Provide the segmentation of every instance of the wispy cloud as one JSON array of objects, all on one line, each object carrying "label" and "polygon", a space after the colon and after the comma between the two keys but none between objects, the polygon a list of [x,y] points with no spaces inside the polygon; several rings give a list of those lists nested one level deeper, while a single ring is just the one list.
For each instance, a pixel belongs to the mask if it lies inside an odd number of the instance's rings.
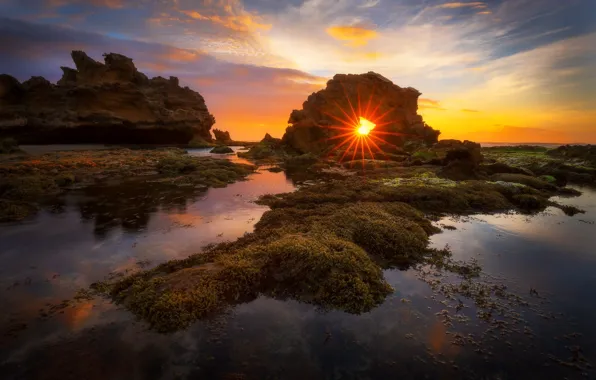
[{"label": "wispy cloud", "polygon": [[419,98],[418,103],[419,109],[424,110],[431,110],[446,111],[446,109],[441,106],[440,101],[426,98]]},{"label": "wispy cloud", "polygon": [[343,26],[334,26],[327,28],[327,33],[335,39],[347,42],[348,46],[357,47],[367,45],[369,41],[378,37],[378,34],[376,30],[362,26]]},{"label": "wispy cloud", "polygon": [[487,7],[486,3],[482,2],[451,2],[447,3],[444,3],[436,6],[439,8],[454,9],[461,8],[485,8]]}]

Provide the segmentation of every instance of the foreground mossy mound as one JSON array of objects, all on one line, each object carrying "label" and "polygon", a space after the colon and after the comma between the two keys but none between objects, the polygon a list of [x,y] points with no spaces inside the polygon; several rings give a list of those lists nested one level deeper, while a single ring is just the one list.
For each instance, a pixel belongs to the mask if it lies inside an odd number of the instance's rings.
[{"label": "foreground mossy mound", "polygon": [[516,209],[523,211],[543,209],[553,203],[548,201],[549,193],[528,186],[506,182],[464,181],[451,186],[400,184],[390,179],[373,179],[352,177],[308,186],[291,193],[262,197],[258,202],[272,207],[255,226],[255,231],[233,242],[223,243],[183,260],[172,261],[114,282],[98,283],[94,285],[95,290],[108,295],[160,331],[171,331],[183,328],[198,319],[210,316],[236,304],[252,300],[261,295],[282,299],[290,298],[315,305],[323,310],[334,309],[356,314],[368,311],[381,303],[392,290],[383,277],[382,270],[393,268],[405,269],[414,265],[443,263],[447,253],[428,248],[429,236],[440,231],[430,220],[444,214],[464,215],[479,212],[495,212]]},{"label": "foreground mossy mound", "polygon": [[279,297],[291,297],[302,301],[355,313],[366,311],[379,304],[392,289],[383,278],[381,270],[359,246],[329,234],[320,233],[316,234],[288,234],[275,241],[250,245],[234,252],[227,252],[217,255],[210,264],[199,265],[169,273],[154,272],[155,276],[148,278],[142,275],[116,284],[114,295],[136,314],[142,317],[159,330],[169,331],[184,327],[199,318],[207,316],[223,309],[229,305],[253,299],[262,293]]},{"label": "foreground mossy mound", "polygon": [[163,182],[176,186],[221,187],[244,178],[254,170],[253,166],[233,163],[227,160],[221,160],[205,157],[193,157],[180,149],[169,148],[150,150],[110,149],[106,150],[58,152],[35,156],[24,156],[17,159],[0,160],[0,221],[17,221],[25,218],[39,209],[41,203],[73,187],[80,188],[110,181],[147,180]]}]

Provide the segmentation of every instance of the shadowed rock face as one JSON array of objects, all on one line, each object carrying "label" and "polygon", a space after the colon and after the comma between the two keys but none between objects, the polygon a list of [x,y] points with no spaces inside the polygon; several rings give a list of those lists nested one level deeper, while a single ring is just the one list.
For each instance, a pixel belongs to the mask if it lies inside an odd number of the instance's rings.
[{"label": "shadowed rock face", "polygon": [[332,127],[347,127],[337,118],[345,120],[351,118],[356,126],[358,117],[363,116],[378,124],[374,131],[389,144],[384,148],[388,150],[392,146],[402,146],[406,141],[417,140],[429,145],[437,142],[439,132],[426,125],[421,116],[417,114],[417,101],[421,93],[412,88],[401,88],[382,76],[373,72],[358,75],[337,74],[327,84],[326,88],[309,96],[301,110],[295,110],[291,113],[283,142],[300,153],[312,152],[317,153],[325,152],[337,144],[339,140],[328,140],[333,137],[347,132]]},{"label": "shadowed rock face", "polygon": [[196,136],[211,142],[210,130],[216,119],[208,111],[203,96],[187,87],[181,88],[176,77],[165,78],[159,77],[150,79],[136,69],[132,59],[119,54],[104,54],[105,64],[95,61],[81,51],[73,51],[71,55],[77,69],[62,67],[63,77],[54,85],[41,77],[33,77],[21,84],[13,77],[0,74],[0,137],[15,137],[21,144],[34,143],[86,143],[185,144]]}]

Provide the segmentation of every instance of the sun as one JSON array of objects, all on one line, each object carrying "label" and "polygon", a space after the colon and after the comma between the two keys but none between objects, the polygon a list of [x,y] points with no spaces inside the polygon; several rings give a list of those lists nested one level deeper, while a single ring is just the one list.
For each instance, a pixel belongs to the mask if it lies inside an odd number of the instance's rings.
[{"label": "sun", "polygon": [[359,123],[356,130],[357,134],[363,136],[367,136],[370,132],[372,130],[375,128],[376,124],[362,117],[359,117],[360,122]]}]

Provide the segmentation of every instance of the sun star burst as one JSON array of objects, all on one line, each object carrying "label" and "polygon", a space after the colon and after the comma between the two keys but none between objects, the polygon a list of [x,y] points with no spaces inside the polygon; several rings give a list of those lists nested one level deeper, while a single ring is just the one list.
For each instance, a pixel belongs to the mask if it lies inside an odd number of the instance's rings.
[{"label": "sun star burst", "polygon": [[337,102],[333,102],[337,109],[335,114],[323,109],[319,111],[338,123],[325,128],[337,131],[331,136],[325,140],[334,140],[338,142],[328,151],[329,157],[338,157],[340,162],[347,158],[353,166],[356,159],[360,159],[364,168],[365,159],[375,160],[375,154],[380,154],[388,158],[382,147],[396,146],[380,136],[386,135],[395,136],[403,135],[400,133],[392,132],[385,130],[392,124],[398,124],[399,120],[387,120],[389,116],[395,109],[383,107],[381,102],[374,104],[374,90],[370,95],[366,104],[362,104],[359,88],[357,92],[357,105],[353,104],[344,87],[344,93],[348,106],[344,108]]}]

